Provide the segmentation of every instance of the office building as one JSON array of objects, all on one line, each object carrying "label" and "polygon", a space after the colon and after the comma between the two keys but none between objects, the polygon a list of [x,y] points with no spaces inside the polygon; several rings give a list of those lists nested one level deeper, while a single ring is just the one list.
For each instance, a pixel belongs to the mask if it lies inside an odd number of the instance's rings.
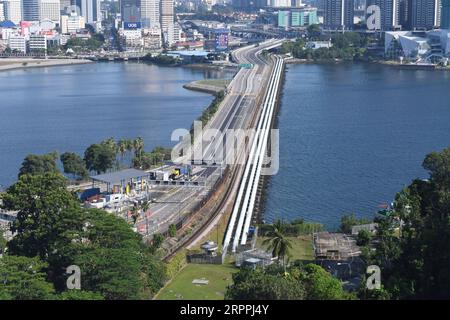
[{"label": "office building", "polygon": [[28,21],[38,21],[40,20],[39,13],[40,13],[39,6],[39,0],[22,0],[23,16],[23,20]]},{"label": "office building", "polygon": [[291,7],[291,0],[268,0],[268,4],[270,7],[274,7],[278,8],[283,7]]},{"label": "office building", "polygon": [[26,47],[26,40],[25,36],[17,35],[10,35],[8,39],[8,47],[13,51],[18,51],[24,53],[26,53],[27,52]]},{"label": "office building", "polygon": [[174,0],[161,0],[160,15],[160,19],[161,29],[163,37],[165,43],[170,45],[173,43],[174,39]]},{"label": "office building", "polygon": [[99,0],[76,0],[72,3],[75,5],[79,8],[80,12],[79,14],[84,17],[86,23],[90,23],[91,24],[95,22],[101,22],[102,18],[101,11],[101,1]]},{"label": "office building", "polygon": [[47,49],[47,39],[46,35],[43,35],[33,34],[31,35],[30,36],[28,45],[30,51],[42,51]]},{"label": "office building", "polygon": [[327,29],[341,30],[344,29],[350,29],[353,27],[354,19],[354,0],[324,0],[323,4],[324,6],[324,27]]},{"label": "office building", "polygon": [[400,28],[400,0],[367,0],[367,7],[374,5],[380,8],[380,15],[381,13],[379,24],[379,30],[394,30]]},{"label": "office building", "polygon": [[60,8],[61,12],[66,12],[67,7],[70,7],[72,3],[72,1],[70,0],[60,0]]},{"label": "office building", "polygon": [[3,2],[0,2],[0,21],[2,21],[6,20],[4,9],[4,5]]},{"label": "office building", "polygon": [[160,0],[141,0],[141,19],[142,27],[145,28],[149,28],[160,27]]},{"label": "office building", "polygon": [[85,19],[83,16],[79,16],[76,12],[74,12],[69,15],[65,15],[61,16],[61,33],[66,34],[71,34],[75,33],[79,30],[85,28]]},{"label": "office building", "polygon": [[121,3],[121,13],[122,21],[125,22],[141,22],[141,1],[139,0],[122,0]]},{"label": "office building", "polygon": [[289,27],[301,27],[308,26],[314,24],[318,24],[317,8],[293,8],[289,10],[278,10],[278,26],[286,28]]},{"label": "office building", "polygon": [[11,21],[17,25],[18,24],[19,24],[22,19],[22,9],[21,0],[4,0],[2,1],[4,14],[4,19],[7,20]]},{"label": "office building", "polygon": [[441,0],[407,0],[406,4],[402,4],[400,8],[401,10],[401,16],[404,16],[404,11],[406,6],[407,15],[409,16],[407,23],[405,25],[402,20],[401,22],[403,29],[420,30],[429,30],[440,26],[441,14]]},{"label": "office building", "polygon": [[450,29],[450,0],[442,0],[441,17],[441,28],[444,29]]},{"label": "office building", "polygon": [[60,22],[60,1],[58,0],[40,0],[39,3],[39,20],[43,20],[47,19],[59,24]]}]

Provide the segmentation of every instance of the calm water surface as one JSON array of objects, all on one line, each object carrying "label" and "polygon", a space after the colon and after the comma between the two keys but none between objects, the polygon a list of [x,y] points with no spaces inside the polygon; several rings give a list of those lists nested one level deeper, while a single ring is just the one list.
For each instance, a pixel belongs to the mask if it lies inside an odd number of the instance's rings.
[{"label": "calm water surface", "polygon": [[180,68],[169,68],[130,63],[97,63],[85,65],[35,69],[29,69],[0,72],[0,185],[7,186],[15,181],[21,162],[26,155],[32,153],[41,154],[55,150],[59,152],[72,151],[82,154],[88,145],[109,137],[127,138],[144,137],[147,151],[157,145],[171,146],[170,136],[173,129],[178,128],[189,129],[192,123],[212,101],[211,95],[186,90],[181,86],[191,81],[207,78],[216,78],[231,77],[231,73]]},{"label": "calm water surface", "polygon": [[280,140],[280,172],[270,179],[264,213],[266,220],[302,218],[323,223],[331,229],[338,227],[342,213],[355,213],[360,216],[372,217],[379,204],[392,201],[396,193],[416,177],[427,177],[427,173],[420,166],[426,154],[450,146],[450,72],[438,72],[401,70],[375,65],[351,65],[297,65],[288,67],[279,116]]}]

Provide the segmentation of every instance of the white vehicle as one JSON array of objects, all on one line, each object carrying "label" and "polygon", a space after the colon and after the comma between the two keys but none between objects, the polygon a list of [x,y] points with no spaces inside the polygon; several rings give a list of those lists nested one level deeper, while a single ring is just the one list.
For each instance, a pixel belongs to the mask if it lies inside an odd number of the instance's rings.
[{"label": "white vehicle", "polygon": [[91,202],[89,204],[90,207],[100,209],[104,208],[106,205],[106,199],[104,198],[98,198],[100,199],[94,200]]},{"label": "white vehicle", "polygon": [[106,196],[106,202],[109,204],[115,204],[120,203],[123,197],[123,195],[121,194],[111,194]]}]

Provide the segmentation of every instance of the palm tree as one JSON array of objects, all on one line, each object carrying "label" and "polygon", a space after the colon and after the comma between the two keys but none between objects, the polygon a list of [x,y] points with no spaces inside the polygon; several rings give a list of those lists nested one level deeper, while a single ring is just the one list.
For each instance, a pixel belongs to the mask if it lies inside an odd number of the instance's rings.
[{"label": "palm tree", "polygon": [[139,215],[139,212],[137,207],[133,207],[131,210],[132,220],[133,218],[133,223],[135,224]]},{"label": "palm tree", "polygon": [[122,162],[123,162],[125,154],[127,151],[127,141],[124,139],[120,139],[117,144],[118,152],[120,153]]},{"label": "palm tree", "polygon": [[270,225],[270,227],[265,236],[268,238],[263,241],[263,245],[267,246],[267,249],[272,250],[272,257],[278,257],[279,262],[281,260],[284,266],[286,267],[285,262],[285,257],[289,255],[290,251],[292,248],[292,244],[290,240],[286,237],[285,230],[285,225],[283,221],[277,220],[274,224]]},{"label": "palm tree", "polygon": [[143,213],[145,213],[149,210],[150,204],[150,202],[148,201],[144,201],[141,206],[141,209]]},{"label": "palm tree", "polygon": [[135,156],[138,160],[139,164],[140,162],[143,151],[144,146],[144,142],[143,138],[139,137],[133,141],[133,147],[135,151]]},{"label": "palm tree", "polygon": [[109,138],[103,141],[102,143],[106,145],[116,154],[117,154],[118,149],[115,141],[113,137]]},{"label": "palm tree", "polygon": [[131,156],[132,153],[134,149],[133,144],[133,140],[129,139],[126,139],[125,142],[125,146],[126,150],[129,154],[128,160],[130,160]]}]

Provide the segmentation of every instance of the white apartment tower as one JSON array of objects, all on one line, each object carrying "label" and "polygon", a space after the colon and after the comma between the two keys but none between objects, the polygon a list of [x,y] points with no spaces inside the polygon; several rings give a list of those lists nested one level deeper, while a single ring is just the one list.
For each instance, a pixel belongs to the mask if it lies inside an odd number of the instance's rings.
[{"label": "white apartment tower", "polygon": [[141,15],[142,27],[145,28],[149,28],[160,27],[160,5],[161,0],[141,0]]},{"label": "white apartment tower", "polygon": [[60,0],[40,0],[39,3],[39,14],[40,20],[48,19],[56,23],[60,23]]},{"label": "white apartment tower", "polygon": [[6,20],[4,10],[4,6],[3,2],[0,2],[0,21],[2,21]]}]

